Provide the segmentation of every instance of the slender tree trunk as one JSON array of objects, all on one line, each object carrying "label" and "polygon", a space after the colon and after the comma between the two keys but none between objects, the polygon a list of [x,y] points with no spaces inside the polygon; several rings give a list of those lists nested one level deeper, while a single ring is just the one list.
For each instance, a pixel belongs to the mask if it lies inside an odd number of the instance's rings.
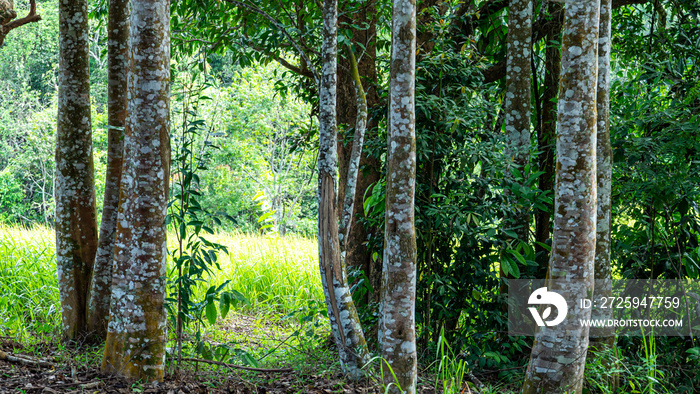
[{"label": "slender tree trunk", "polygon": [[62,312],[63,334],[64,338],[71,340],[87,333],[87,300],[88,288],[97,245],[97,232],[91,121],[88,40],[88,13],[86,0],[59,0],[59,49],[60,53],[56,158],[57,177],[56,182],[56,243],[57,271]]},{"label": "slender tree trunk", "polygon": [[320,272],[333,335],[338,348],[343,371],[352,378],[359,379],[362,375],[362,370],[367,358],[367,346],[347,281],[345,267],[341,258],[338,227],[338,203],[336,194],[337,160],[336,94],[337,84],[337,0],[325,0],[323,8],[323,30],[322,71],[319,83],[320,102],[319,107],[320,139],[319,158],[319,257]]},{"label": "slender tree trunk", "polygon": [[[343,133],[339,133],[338,153],[339,173],[338,196],[347,196],[346,189],[350,182],[355,182],[354,200],[349,230],[344,249],[346,265],[350,268],[361,268],[367,276],[375,292],[367,295],[367,301],[378,301],[381,282],[381,264],[372,260],[366,242],[371,235],[379,233],[378,229],[366,228],[357,222],[358,215],[363,215],[363,202],[367,189],[378,181],[380,177],[379,169],[381,165],[378,160],[367,155],[366,151],[361,151],[358,169],[353,178],[348,180],[352,151],[354,144],[346,143]],[[351,25],[352,33],[352,42],[360,55],[357,59],[357,68],[366,97],[367,116],[372,108],[377,106],[379,99],[376,88],[377,73],[376,66],[376,8],[374,0],[367,0],[358,11],[353,13],[341,12],[340,21]],[[359,118],[357,90],[355,79],[351,70],[350,59],[346,56],[339,59],[340,66],[338,69],[337,122],[346,126],[348,130],[355,129]],[[378,125],[376,120],[368,116],[366,120],[366,132],[365,140],[375,138]],[[360,26],[353,29],[352,25]],[[344,214],[339,209],[339,215]]]},{"label": "slender tree trunk", "polygon": [[165,291],[166,261],[167,256],[165,219],[166,215],[170,164],[169,120],[170,102],[170,49],[169,0],[133,0],[131,15],[130,53],[131,63],[128,79],[129,92],[127,133],[125,137],[124,171],[122,175],[120,203],[116,232],[115,257],[109,327],[102,368],[106,371],[120,374],[135,379],[163,380],[166,333]]},{"label": "slender tree trunk", "polygon": [[127,77],[129,66],[128,42],[129,38],[129,0],[109,0],[108,38],[108,156],[102,217],[100,233],[88,300],[88,328],[98,338],[102,340],[106,339],[111,294],[112,268],[114,261],[114,248],[119,201],[119,194],[123,160],[123,142],[127,117]]},{"label": "slender tree trunk", "polygon": [[363,147],[368,117],[367,100],[358,69],[358,64],[352,48],[347,47],[348,58],[350,65],[351,74],[355,85],[357,113],[355,125],[355,130],[348,168],[347,180],[340,218],[339,227],[339,238],[340,242],[341,258],[345,259],[347,242],[350,234],[356,197],[356,192],[360,161]]},{"label": "slender tree trunk", "polygon": [[[596,213],[596,107],[597,57],[599,0],[567,0],[565,7],[565,20],[562,53],[562,75],[559,94],[557,156],[554,232],[549,272],[551,281],[547,289],[558,293],[570,301],[589,297],[593,290],[593,277],[595,253]],[[589,328],[579,324],[579,319],[590,319],[590,309],[581,309],[576,306],[570,309],[567,320],[555,327],[543,327],[536,336],[523,388],[523,394],[546,393],[581,393],[588,342]]]},{"label": "slender tree trunk", "polygon": [[[611,44],[611,0],[601,0],[598,49],[597,117],[597,209],[594,299],[612,296],[612,283],[610,253],[611,237],[611,193],[612,171],[612,151],[610,137],[609,106],[610,96],[610,66]],[[614,327],[594,329],[591,333],[591,344],[595,351],[601,351],[607,348],[612,348],[615,338]],[[606,320],[612,317],[612,309],[594,309],[592,318]]]},{"label": "slender tree trunk", "polygon": [[[561,52],[560,48],[563,18],[552,21],[554,25],[548,37],[545,52],[545,68],[544,85],[542,95],[542,116],[540,132],[538,133],[539,169],[543,173],[539,178],[539,190],[554,192],[555,170],[554,166],[557,105],[556,106],[561,66]],[[537,210],[535,217],[536,222],[535,239],[537,243],[535,247],[537,254],[542,257],[538,260],[544,268],[540,271],[546,271],[546,265],[549,259],[549,252],[541,244],[545,244],[550,237],[552,230],[552,205],[549,210]],[[559,15],[563,17],[563,13],[559,12],[561,5],[556,3],[549,3],[548,8],[550,15]]]},{"label": "slender tree trunk", "polygon": [[[416,0],[394,0],[393,6],[388,145],[385,233],[382,294],[380,308],[379,341],[383,359],[391,368],[393,373],[384,372],[385,384],[396,383],[405,393],[415,393],[417,380],[417,359],[415,329],[415,309],[417,268],[416,261],[417,255],[414,216],[416,165],[415,113]],[[393,392],[399,391],[394,387]]]},{"label": "slender tree trunk", "polygon": [[[530,148],[531,86],[532,74],[531,69],[533,4],[531,0],[510,0],[509,9],[507,63],[504,125],[507,142],[507,155],[527,180],[528,174],[525,174],[525,167],[529,164]],[[527,242],[529,230],[529,214],[526,207],[522,207],[514,219],[515,231],[520,241]],[[508,171],[506,175],[514,182],[513,176]]]}]

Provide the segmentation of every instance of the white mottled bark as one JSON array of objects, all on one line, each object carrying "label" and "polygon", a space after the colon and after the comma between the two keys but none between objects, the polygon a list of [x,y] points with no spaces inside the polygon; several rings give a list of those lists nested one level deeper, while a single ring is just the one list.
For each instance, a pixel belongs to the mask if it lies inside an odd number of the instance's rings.
[{"label": "white mottled bark", "polygon": [[57,272],[61,305],[63,334],[65,339],[74,339],[87,333],[86,312],[89,281],[95,254],[97,238],[96,210],[92,148],[88,40],[88,13],[86,0],[59,0],[59,50],[60,54],[56,153],[56,242]]},{"label": "white mottled bark", "polygon": [[[530,140],[531,136],[530,127],[531,105],[531,75],[532,27],[533,7],[532,0],[510,0],[509,7],[506,83],[504,127],[507,141],[507,156],[523,173],[530,157]],[[527,242],[529,227],[529,215],[528,211],[521,211],[515,219],[517,228],[516,232],[520,240]],[[505,176],[512,177],[509,171]]]},{"label": "white mottled bark", "polygon": [[[396,379],[385,370],[385,384],[397,384],[405,393],[415,393],[417,380],[417,359],[415,329],[416,268],[417,257],[414,218],[415,182],[416,165],[415,120],[416,0],[394,0],[393,9],[389,117],[385,230],[379,329],[379,341],[382,357],[391,368]],[[391,392],[399,392],[395,386]]]},{"label": "white mottled bark", "polygon": [[129,96],[127,130],[124,145],[125,150],[115,247],[115,257],[109,325],[102,368],[106,371],[116,373],[134,379],[163,380],[166,331],[165,293],[166,265],[167,252],[165,220],[167,204],[170,158],[169,132],[170,124],[170,22],[169,0],[132,0],[131,20],[130,49],[131,67],[128,77]]},{"label": "white mottled bark", "polygon": [[352,222],[352,215],[354,207],[360,162],[367,125],[368,112],[367,107],[367,100],[358,70],[358,64],[352,49],[348,45],[348,57],[350,65],[352,77],[355,89],[357,112],[353,142],[348,168],[342,214],[340,219],[339,232],[341,255],[343,259],[345,256],[347,240],[349,235]]},{"label": "white mottled bark", "polygon": [[[612,151],[610,137],[609,108],[610,88],[611,30],[611,0],[601,0],[598,49],[597,117],[597,212],[595,274],[596,285],[594,298],[607,297],[612,296],[611,255],[611,193],[612,171]],[[606,346],[611,347],[615,337],[614,328],[610,327],[605,329],[595,329],[596,338],[592,339],[596,347]],[[602,319],[612,318],[612,309],[607,309],[595,309],[593,318]]]},{"label": "white mottled bark", "polygon": [[123,142],[127,116],[127,76],[130,64],[128,50],[129,28],[129,0],[109,0],[108,42],[108,156],[102,218],[100,233],[88,300],[88,328],[98,338],[105,340],[108,321],[111,295],[112,272],[119,200],[120,183],[123,163]]},{"label": "white mottled bark", "polygon": [[368,353],[366,343],[348,284],[340,249],[339,238],[336,189],[337,167],[336,89],[337,85],[337,0],[325,0],[323,8],[323,33],[322,66],[319,88],[320,101],[319,106],[320,139],[319,158],[319,260],[321,277],[333,335],[338,348],[343,371],[351,377],[356,379],[362,376],[362,368],[367,360]]},{"label": "white mottled bark", "polygon": [[[597,130],[596,99],[599,0],[567,0],[565,7],[565,19],[562,50],[562,68],[558,108],[557,168],[556,179],[553,241],[550,262],[550,278],[554,281],[550,288],[568,300],[575,300],[589,297],[593,290],[594,262],[595,258],[597,201],[596,196],[596,134]],[[589,330],[579,324],[579,319],[590,319],[590,309],[581,309],[577,303],[569,312],[567,321],[557,326],[542,328],[535,338],[523,388],[523,394],[544,393],[581,393]]]}]

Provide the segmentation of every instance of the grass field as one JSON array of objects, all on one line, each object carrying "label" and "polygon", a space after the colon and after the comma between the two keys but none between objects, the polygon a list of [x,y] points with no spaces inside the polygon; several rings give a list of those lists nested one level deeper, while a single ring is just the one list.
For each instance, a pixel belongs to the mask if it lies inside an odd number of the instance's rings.
[{"label": "grass field", "polygon": [[[252,302],[248,309],[285,314],[308,305],[310,301],[323,301],[323,294],[318,273],[317,244],[315,240],[291,236],[282,239],[243,234],[228,234],[220,233],[208,238],[229,247],[230,255],[221,254],[219,260],[222,269],[201,286],[201,291],[230,279],[230,288],[239,291]],[[42,227],[26,228],[0,225],[0,333],[24,339],[37,334],[57,334],[60,322],[59,300],[55,267],[55,246],[53,229]]]}]

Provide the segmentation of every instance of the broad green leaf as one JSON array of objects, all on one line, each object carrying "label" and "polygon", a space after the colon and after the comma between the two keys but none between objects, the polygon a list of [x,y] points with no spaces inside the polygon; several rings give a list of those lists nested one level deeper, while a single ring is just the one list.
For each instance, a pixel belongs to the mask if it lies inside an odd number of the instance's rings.
[{"label": "broad green leaf", "polygon": [[208,321],[210,325],[214,325],[216,323],[217,317],[217,309],[215,303],[211,301],[207,303],[205,310],[206,316]]}]

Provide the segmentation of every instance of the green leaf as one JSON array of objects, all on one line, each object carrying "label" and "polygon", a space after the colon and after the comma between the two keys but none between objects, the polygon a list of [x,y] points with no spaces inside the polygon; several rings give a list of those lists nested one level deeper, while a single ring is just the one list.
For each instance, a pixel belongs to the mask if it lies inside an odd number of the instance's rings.
[{"label": "green leaf", "polygon": [[225,319],[229,311],[231,302],[231,295],[228,293],[223,293],[219,302],[219,311],[222,318]]},{"label": "green leaf", "polygon": [[512,274],[513,278],[518,279],[520,276],[520,271],[518,266],[516,262],[512,260],[509,260],[510,266],[511,276]]},{"label": "green leaf", "polygon": [[517,234],[515,232],[507,230],[502,230],[502,232],[511,238],[516,239],[518,238]]},{"label": "green leaf", "polygon": [[523,255],[516,250],[511,250],[513,249],[507,251],[512,254],[521,264],[526,265],[527,265],[526,259],[522,256]]},{"label": "green leaf", "polygon": [[500,263],[501,270],[505,276],[508,276],[510,273],[510,265],[509,258],[508,258],[504,256]]},{"label": "green leaf", "polygon": [[217,317],[217,310],[216,306],[213,301],[211,301],[207,303],[205,310],[206,316],[208,321],[210,325],[214,325],[216,323]]}]

